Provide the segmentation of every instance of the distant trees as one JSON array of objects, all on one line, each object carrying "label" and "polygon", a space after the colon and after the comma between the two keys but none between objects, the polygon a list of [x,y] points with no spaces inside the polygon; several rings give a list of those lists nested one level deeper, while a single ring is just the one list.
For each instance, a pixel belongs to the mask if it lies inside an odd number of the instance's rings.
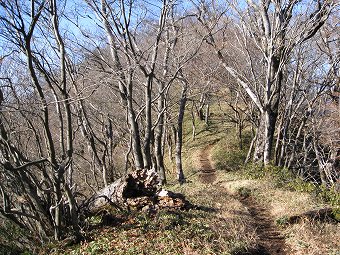
[{"label": "distant trees", "polygon": [[[268,165],[272,158],[272,153],[276,123],[281,99],[286,67],[291,58],[292,51],[301,44],[313,37],[327,20],[334,6],[334,2],[329,1],[319,2],[315,5],[306,5],[296,1],[251,1],[249,2],[232,2],[224,6],[211,2],[201,2],[197,4],[197,17],[206,32],[206,41],[211,45],[223,64],[226,71],[240,84],[257,107],[260,113],[258,124],[254,160]],[[237,67],[230,62],[230,48],[236,48],[247,62],[243,66]],[[231,25],[227,15],[236,15],[233,21],[237,24]],[[236,38],[231,41],[227,38],[231,34]]]},{"label": "distant trees", "polygon": [[[334,45],[334,34],[325,39],[322,31],[323,27],[329,27],[329,19],[337,5],[332,1],[320,1],[307,4],[296,1],[266,1],[228,2],[224,4],[219,2],[200,1],[194,4],[197,10],[197,19],[202,24],[202,33],[223,65],[226,71],[243,90],[256,106],[259,114],[251,118],[256,127],[254,155],[254,161],[267,165],[273,160],[274,147],[276,160],[274,164],[283,165],[292,168],[298,144],[303,131],[308,127],[308,123],[316,111],[316,105],[320,105],[320,99],[326,100],[325,93],[334,87],[339,76],[338,69],[338,58],[333,56],[337,54],[328,52],[331,47],[325,45],[320,46],[326,42]],[[324,184],[328,183],[332,180],[324,181],[322,166],[322,159],[318,157],[318,146],[313,146],[313,155],[308,152],[304,157],[309,158],[317,157],[313,162],[319,164],[319,176]],[[310,141],[304,141],[311,145],[318,132],[310,136]],[[294,127],[294,121],[301,118],[300,127]],[[294,139],[287,139],[287,133],[296,135]],[[286,151],[293,144],[294,149]],[[290,163],[282,164],[285,160]]]}]

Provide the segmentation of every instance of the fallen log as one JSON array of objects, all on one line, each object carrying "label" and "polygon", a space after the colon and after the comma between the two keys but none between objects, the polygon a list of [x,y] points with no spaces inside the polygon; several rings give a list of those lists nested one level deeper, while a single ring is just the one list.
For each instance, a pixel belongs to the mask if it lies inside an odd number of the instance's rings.
[{"label": "fallen log", "polygon": [[142,169],[144,170],[138,170],[126,175],[99,191],[94,195],[85,201],[81,207],[84,216],[88,216],[97,214],[101,211],[106,210],[111,206],[119,208],[142,210],[146,210],[166,208],[182,209],[189,208],[190,204],[182,194],[175,193],[161,189],[159,178],[157,174],[154,170]]}]

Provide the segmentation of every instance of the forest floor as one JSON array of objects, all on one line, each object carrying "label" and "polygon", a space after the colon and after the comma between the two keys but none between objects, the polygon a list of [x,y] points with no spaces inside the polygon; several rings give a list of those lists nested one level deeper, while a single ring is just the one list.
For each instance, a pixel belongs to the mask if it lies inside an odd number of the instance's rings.
[{"label": "forest floor", "polygon": [[138,211],[134,212],[116,212],[116,216],[104,224],[100,218],[93,217],[89,222],[91,230],[87,232],[87,240],[80,244],[69,247],[59,245],[45,250],[40,254],[122,254],[151,254],[206,255],[210,254],[251,255],[267,255],[271,254],[294,255],[318,255],[322,254],[339,255],[340,239],[339,223],[328,221],[319,221],[306,219],[294,224],[286,224],[286,217],[326,205],[318,203],[309,195],[302,192],[294,192],[274,187],[270,181],[265,179],[260,180],[247,178],[235,172],[216,171],[212,157],[215,144],[209,143],[196,149],[194,153],[190,154],[195,166],[187,173],[187,183],[181,185],[173,183],[168,185],[168,189],[185,194],[187,199],[197,207],[185,211],[165,210],[152,214]]},{"label": "forest floor", "polygon": [[[133,255],[137,254],[158,255],[162,254],[195,255],[229,254],[234,255],[276,254],[289,255],[318,255],[322,254],[333,255],[340,255],[340,224],[331,220],[323,220],[303,219],[292,224],[288,222],[289,217],[317,208],[323,208],[329,205],[318,200],[310,193],[291,190],[277,185],[270,176],[258,178],[244,174],[241,170],[237,170],[242,163],[243,157],[236,161],[238,153],[229,154],[236,147],[232,144],[235,139],[229,124],[221,122],[217,117],[211,121],[209,126],[201,125],[196,127],[197,132],[194,140],[191,136],[190,121],[185,122],[184,157],[184,166],[186,181],[185,185],[179,185],[176,181],[176,175],[175,171],[167,170],[168,183],[165,188],[185,195],[188,200],[195,206],[188,210],[162,210],[157,212],[129,211],[111,211],[112,217],[104,222],[100,216],[88,219],[88,228],[85,233],[86,240],[79,244],[71,246],[66,246],[61,243],[47,246],[42,250],[40,254],[102,254]],[[167,162],[168,169],[172,169],[171,164]]]}]

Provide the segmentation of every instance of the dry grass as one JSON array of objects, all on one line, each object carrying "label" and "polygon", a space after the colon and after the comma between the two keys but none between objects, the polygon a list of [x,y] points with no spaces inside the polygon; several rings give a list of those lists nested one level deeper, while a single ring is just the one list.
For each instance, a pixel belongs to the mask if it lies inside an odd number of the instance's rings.
[{"label": "dry grass", "polygon": [[[253,248],[258,244],[258,238],[253,220],[253,219],[247,209],[240,201],[230,194],[216,182],[212,184],[201,184],[197,174],[192,174],[188,184],[182,186],[178,185],[171,188],[182,193],[194,204],[212,209],[207,220],[209,225],[217,234],[217,238],[210,243],[206,245],[207,250],[211,250],[218,249],[220,253],[215,254],[232,254],[236,252]],[[202,250],[200,254],[205,254]]]},{"label": "dry grass", "polygon": [[340,254],[340,228],[339,224],[324,223],[315,221],[311,221],[305,220],[305,221],[292,225],[288,226],[285,230],[285,232],[288,237],[287,242],[291,247],[292,250],[291,255],[306,255],[304,254],[315,255],[325,254],[332,255],[336,255]]},{"label": "dry grass", "polygon": [[230,172],[228,173],[220,173],[219,179],[222,185],[226,188],[232,193],[237,192],[240,188],[244,187],[249,189],[252,191],[252,195],[256,197],[260,202],[265,204],[271,208],[271,212],[274,218],[279,218],[285,216],[290,216],[303,213],[303,212],[317,208],[321,208],[326,205],[320,203],[315,200],[312,195],[306,192],[299,192],[293,191],[277,188],[272,184],[270,179],[247,179],[236,173]]}]

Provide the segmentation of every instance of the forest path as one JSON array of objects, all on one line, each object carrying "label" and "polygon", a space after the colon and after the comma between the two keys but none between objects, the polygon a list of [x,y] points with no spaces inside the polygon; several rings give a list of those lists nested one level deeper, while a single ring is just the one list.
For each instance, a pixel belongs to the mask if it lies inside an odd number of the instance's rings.
[{"label": "forest path", "polygon": [[282,255],[289,254],[289,250],[286,244],[285,239],[283,235],[276,226],[273,218],[268,208],[256,201],[253,197],[249,196],[249,197],[241,199],[240,200],[242,203],[248,210],[254,221],[253,223],[256,229],[256,232],[259,238],[258,246],[256,250],[247,252],[242,254],[256,254],[269,255],[278,254]]},{"label": "forest path", "polygon": [[214,170],[211,158],[211,150],[213,146],[213,144],[209,144],[201,150],[199,155],[200,165],[200,175],[199,173],[200,181],[203,183],[208,184],[212,184],[217,178],[215,168]]},{"label": "forest path", "polygon": [[[245,197],[233,195],[235,197],[246,207],[253,220],[252,224],[255,226],[256,230],[259,240],[258,245],[255,249],[244,252],[238,253],[235,255],[271,255],[278,254],[282,255],[289,254],[289,249],[282,234],[275,225],[275,221],[270,212],[270,210],[260,203],[254,198],[250,196]],[[211,158],[211,150],[214,144],[210,144],[203,148],[200,152],[200,172],[199,176],[202,183],[207,184],[216,184],[217,177]],[[229,191],[230,195],[233,193]]]}]

